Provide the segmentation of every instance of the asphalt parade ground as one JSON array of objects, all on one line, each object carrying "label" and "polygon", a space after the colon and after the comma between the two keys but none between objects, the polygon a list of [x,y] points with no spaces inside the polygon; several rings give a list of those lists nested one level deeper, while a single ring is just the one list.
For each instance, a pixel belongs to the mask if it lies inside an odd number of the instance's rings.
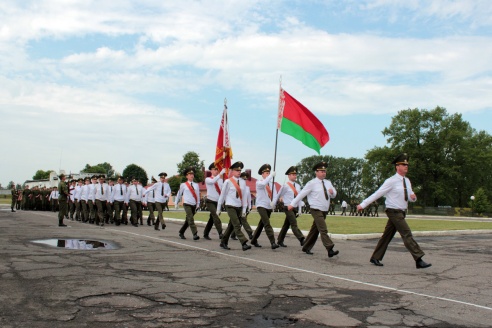
[{"label": "asphalt parade ground", "polygon": [[[398,238],[393,240],[383,261],[384,267],[377,267],[368,262],[377,241],[373,238],[356,240],[335,239],[335,247],[341,254],[329,259],[319,239],[313,250],[314,256],[303,253],[294,235],[288,235],[284,243],[289,247],[272,250],[264,232],[258,241],[264,247],[242,251],[239,241],[229,240],[230,251],[221,249],[216,231],[212,229],[211,240],[193,240],[189,229],[184,241],[177,236],[182,222],[168,221],[166,230],[157,231],[148,226],[114,225],[99,226],[64,220],[68,227],[57,227],[57,213],[25,211],[11,212],[9,207],[0,207],[0,327],[319,327],[490,327],[492,322],[492,233],[443,236],[419,236],[415,238],[426,253],[424,260],[433,264],[431,268],[416,270],[414,261]],[[83,246],[106,246],[95,249],[72,249]],[[43,243],[47,239],[55,240],[53,246]],[[199,235],[203,235],[203,225],[198,225]],[[86,241],[76,243],[64,240]],[[99,241],[106,244],[88,242]]]}]

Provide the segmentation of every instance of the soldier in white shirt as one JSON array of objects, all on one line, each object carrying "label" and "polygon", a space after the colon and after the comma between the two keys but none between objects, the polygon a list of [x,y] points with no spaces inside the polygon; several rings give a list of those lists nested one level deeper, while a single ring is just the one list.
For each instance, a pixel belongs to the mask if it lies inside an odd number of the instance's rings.
[{"label": "soldier in white shirt", "polygon": [[74,196],[75,200],[75,209],[76,211],[75,218],[77,221],[81,221],[82,219],[81,193],[82,191],[83,180],[84,179],[80,178],[77,180],[77,184],[75,187],[75,192]]},{"label": "soldier in white shirt", "polygon": [[[284,206],[284,210],[286,217],[283,225],[277,239],[277,244],[282,247],[286,247],[284,240],[289,227],[300,242],[301,246],[303,246],[305,238],[304,236],[298,227],[297,222],[297,218],[303,206],[302,200],[297,207],[289,211],[287,206]],[[296,166],[291,166],[286,172],[288,180],[281,188],[274,198],[272,207],[274,207],[280,198],[282,198],[285,205],[289,205],[301,190],[300,185],[296,182],[298,170]]]},{"label": "soldier in white shirt", "polygon": [[55,186],[50,194],[49,201],[50,199],[52,211],[55,212],[58,210],[58,202],[59,192],[56,186]]},{"label": "soldier in white shirt", "polygon": [[71,181],[70,179],[69,192],[69,212],[70,218],[73,222],[76,208],[75,203],[75,189],[77,181],[73,179]]},{"label": "soldier in white shirt", "polygon": [[117,184],[114,186],[114,190],[112,194],[112,201],[114,209],[115,224],[118,226],[122,223],[121,219],[121,215],[122,209],[125,213],[126,211],[126,206],[125,204],[127,191],[127,187],[123,182],[123,177],[119,176],[117,179]]},{"label": "soldier in white shirt", "polygon": [[248,239],[244,235],[241,230],[240,216],[246,216],[247,203],[245,195],[245,190],[246,184],[244,180],[240,178],[241,171],[244,167],[243,163],[239,161],[231,165],[230,169],[232,177],[231,177],[224,182],[218,202],[217,207],[219,209],[217,213],[220,217],[220,210],[225,201],[225,207],[230,219],[229,224],[221,239],[220,247],[229,251],[228,241],[233,230],[240,241],[243,251],[245,251],[252,248],[247,243]]},{"label": "soldier in white shirt", "polygon": [[113,198],[113,194],[115,190],[114,183],[115,178],[109,178],[108,181],[108,185],[107,190],[108,188],[108,194],[106,206],[106,223],[108,223],[108,220],[112,225],[114,222],[114,211]]},{"label": "soldier in white shirt", "polygon": [[342,215],[340,216],[345,215],[346,217],[347,202],[344,200],[342,200],[342,205],[341,203],[342,211],[340,215]]},{"label": "soldier in white shirt", "polygon": [[93,175],[91,178],[91,182],[89,185],[88,201],[89,215],[89,223],[91,223],[91,224],[95,222],[96,213],[95,202],[95,195],[97,180],[97,176]]},{"label": "soldier in white shirt", "polygon": [[138,218],[142,218],[142,205],[143,187],[139,183],[138,179],[132,178],[132,185],[129,186],[127,190],[126,200],[125,203],[130,206],[131,212],[131,217],[130,219],[131,223],[134,227],[138,227]]},{"label": "soldier in white shirt", "polygon": [[307,196],[307,199],[310,206],[310,212],[313,218],[313,223],[302,249],[307,254],[312,255],[311,249],[312,249],[319,235],[321,235],[321,239],[324,246],[328,252],[328,257],[332,257],[340,253],[338,250],[334,250],[334,244],[328,235],[328,231],[326,223],[326,218],[330,203],[330,199],[336,197],[337,192],[330,180],[326,180],[326,174],[327,162],[321,162],[312,167],[317,177],[310,181],[309,181],[299,194],[294,199],[288,207],[289,211],[298,206],[302,199]]},{"label": "soldier in white shirt", "polygon": [[[145,202],[144,206],[146,206],[149,212],[149,214],[147,220],[147,225],[149,226],[154,225],[155,227],[155,217],[154,213],[155,207],[155,189],[149,190],[152,186],[147,186],[149,187],[144,191],[144,196]],[[153,187],[157,182],[157,180],[152,176],[151,181]]]},{"label": "soldier in white shirt", "polygon": [[393,160],[392,164],[395,165],[396,174],[386,180],[380,188],[373,194],[364,200],[357,208],[360,211],[381,197],[385,195],[386,212],[388,219],[384,232],[377,245],[369,261],[377,266],[384,266],[380,261],[384,258],[388,245],[398,230],[405,246],[415,260],[417,269],[427,268],[432,265],[423,261],[422,258],[425,254],[414,239],[410,228],[405,220],[408,201],[416,202],[417,198],[412,189],[410,181],[406,176],[408,169],[408,154],[402,153]]},{"label": "soldier in white shirt", "polygon": [[273,191],[269,184],[275,175],[275,172],[271,172],[271,167],[269,164],[265,164],[260,167],[258,174],[262,175],[262,180],[257,180],[256,185],[256,207],[261,219],[253,235],[253,239],[251,240],[251,244],[256,247],[262,247],[258,242],[258,239],[264,227],[267,236],[271,244],[271,248],[275,249],[279,247],[276,243],[273,229],[270,223],[270,218],[272,211],[273,195]]},{"label": "soldier in white shirt", "polygon": [[159,175],[160,181],[155,183],[144,191],[144,193],[154,192],[153,193],[155,200],[155,207],[158,213],[156,221],[154,227],[155,230],[159,230],[159,223],[161,223],[163,231],[166,227],[163,215],[163,211],[166,203],[171,195],[171,189],[166,178],[168,173],[162,172]]},{"label": "soldier in white shirt", "polygon": [[222,238],[222,223],[220,219],[217,214],[217,202],[220,196],[221,190],[223,183],[222,177],[225,172],[225,169],[223,169],[219,172],[214,162],[209,165],[209,169],[211,172],[211,177],[207,177],[205,180],[207,191],[206,204],[207,208],[210,213],[209,219],[206,226],[204,230],[204,239],[211,240],[209,234],[214,224],[219,234],[219,238]]},{"label": "soldier in white shirt", "polygon": [[88,206],[89,194],[89,189],[90,179],[91,178],[87,177],[84,180],[84,184],[81,189],[81,199],[82,217],[82,221],[85,223],[89,221],[89,210]]},{"label": "soldier in white shirt", "polygon": [[180,188],[176,197],[176,207],[177,207],[182,197],[183,201],[183,204],[186,215],[186,219],[183,225],[179,231],[179,237],[182,239],[186,239],[184,234],[188,227],[189,226],[192,232],[194,241],[200,239],[197,232],[197,228],[194,222],[194,216],[196,212],[200,206],[200,196],[198,183],[193,182],[195,172],[195,168],[189,167],[183,171],[183,175],[186,177],[187,181],[183,183],[181,183]]},{"label": "soldier in white shirt", "polygon": [[[248,214],[250,213],[252,206],[252,200],[251,195],[250,188],[247,184],[247,182],[249,178],[249,174],[246,172],[241,172],[240,177],[246,182],[245,191],[245,196],[247,204],[245,216],[241,216],[239,219],[242,227],[246,232],[247,233],[250,240],[253,239],[253,230],[249,224],[247,220]],[[234,240],[238,240],[236,236],[234,231],[233,231],[230,238]]]},{"label": "soldier in white shirt", "polygon": [[105,222],[104,215],[104,211],[106,208],[106,204],[108,200],[109,193],[108,189],[108,185],[104,182],[104,176],[100,175],[102,176],[99,176],[99,182],[95,187],[95,202],[98,214],[96,220],[96,224],[99,225],[104,226]]}]

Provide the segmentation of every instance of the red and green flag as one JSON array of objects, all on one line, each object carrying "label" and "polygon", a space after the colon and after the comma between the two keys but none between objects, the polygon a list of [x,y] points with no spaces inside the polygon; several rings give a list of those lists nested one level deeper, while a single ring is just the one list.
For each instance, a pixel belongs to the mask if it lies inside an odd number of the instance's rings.
[{"label": "red and green flag", "polygon": [[289,135],[300,141],[305,145],[320,154],[320,150],[329,140],[329,134],[321,122],[317,119],[315,115],[297,100],[281,88],[280,93],[277,129],[284,133]]}]

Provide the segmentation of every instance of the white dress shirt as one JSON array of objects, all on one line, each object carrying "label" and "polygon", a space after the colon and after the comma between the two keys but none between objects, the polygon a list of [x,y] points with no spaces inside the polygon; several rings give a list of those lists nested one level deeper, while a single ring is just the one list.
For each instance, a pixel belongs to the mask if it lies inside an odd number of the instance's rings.
[{"label": "white dress shirt", "polygon": [[[242,207],[243,214],[246,210],[247,206],[246,187],[246,182],[241,178],[237,179],[233,177],[228,179],[224,182],[218,202],[217,208],[220,209],[225,200],[225,206]],[[234,179],[238,184],[240,188],[242,195],[242,199],[237,195],[237,191],[235,187],[229,179]]]},{"label": "white dress shirt", "polygon": [[112,202],[117,201],[121,202],[125,202],[126,198],[127,191],[127,187],[126,185],[122,183],[122,184],[117,183],[113,188],[114,190],[112,194]]},{"label": "white dress shirt", "polygon": [[89,185],[83,185],[81,188],[81,200],[82,200],[87,202],[89,198]]},{"label": "white dress shirt", "polygon": [[218,175],[214,177],[209,177],[205,179],[205,182],[207,190],[207,198],[208,200],[217,202],[220,196],[220,195],[215,186],[216,182],[220,190],[221,190],[223,185],[223,180],[222,180],[220,175]]},{"label": "white dress shirt", "polygon": [[405,179],[406,186],[407,190],[408,200],[414,202],[416,201],[416,197],[413,201],[410,196],[414,193],[411,186],[410,180],[397,173],[395,175],[385,180],[382,186],[374,193],[363,201],[360,205],[364,208],[376,200],[383,196],[387,197],[385,201],[386,208],[389,208],[402,210],[406,210],[408,205],[408,201],[405,201],[404,196],[405,198],[404,192],[403,179]]},{"label": "white dress shirt", "polygon": [[192,193],[188,187],[185,181],[185,183],[181,183],[180,188],[176,197],[176,203],[177,205],[180,201],[182,197],[183,199],[183,203],[190,205],[195,205],[193,206],[199,207],[200,205],[200,195],[198,183],[194,182],[188,182],[195,192],[197,198],[196,200]]},{"label": "white dress shirt", "polygon": [[78,185],[76,185],[75,188],[74,199],[80,201],[81,199],[81,195],[82,187]]},{"label": "white dress shirt", "polygon": [[256,192],[257,190],[256,199],[256,208],[261,207],[267,209],[272,209],[271,203],[272,201],[266,189],[267,185],[271,187],[272,193],[274,192],[275,187],[270,186],[270,181],[274,178],[272,174],[270,174],[263,180],[257,180],[256,185]]},{"label": "white dress shirt", "polygon": [[[281,197],[283,200],[284,205],[287,206],[294,200],[295,196],[294,192],[291,187],[292,186],[297,192],[298,195],[301,190],[300,186],[297,182],[287,181],[280,189],[278,193],[274,196],[273,203],[276,204]],[[302,207],[305,203],[301,200],[298,205],[298,211],[300,212]]]},{"label": "white dress shirt", "polygon": [[96,184],[92,183],[90,184],[89,185],[89,189],[88,200],[90,200],[94,202],[95,200],[95,192]]},{"label": "white dress shirt", "polygon": [[[335,198],[337,193],[330,180],[322,180],[318,178],[314,178],[313,180],[309,181],[299,194],[293,200],[290,205],[296,207],[303,198],[307,196],[307,198],[310,208],[315,209],[326,212],[329,208],[331,198]],[[326,200],[323,184],[324,184],[328,198]],[[332,192],[330,193],[329,189],[332,189]]]},{"label": "white dress shirt", "polygon": [[245,191],[245,196],[242,196],[246,198],[246,204],[247,202],[246,209],[249,213],[250,212],[252,207],[252,200],[251,196],[250,187],[249,188],[246,184]]},{"label": "white dress shirt", "polygon": [[99,182],[96,186],[95,184],[95,199],[103,202],[108,200],[109,198],[107,197],[111,195],[109,195],[108,185],[105,183],[101,184]]},{"label": "white dress shirt", "polygon": [[168,183],[167,182],[161,183],[163,182],[157,182],[145,190],[144,189],[144,194],[146,194],[150,192],[155,191],[154,196],[155,202],[164,203],[168,200],[171,195],[171,189]]},{"label": "white dress shirt", "polygon": [[140,202],[142,201],[143,191],[144,191],[142,186],[140,185],[136,185],[132,184],[127,188],[126,203],[129,203],[130,200],[134,200],[135,201]]}]

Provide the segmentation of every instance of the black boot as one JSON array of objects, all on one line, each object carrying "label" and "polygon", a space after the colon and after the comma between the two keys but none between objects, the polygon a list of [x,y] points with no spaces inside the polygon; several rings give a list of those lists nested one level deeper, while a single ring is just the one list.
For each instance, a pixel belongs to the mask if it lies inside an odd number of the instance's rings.
[{"label": "black boot", "polygon": [[154,229],[158,231],[160,230],[159,227],[159,221],[155,221],[157,222],[154,224]]},{"label": "black boot", "polygon": [[329,249],[328,252],[328,257],[330,258],[334,256],[339,254],[339,251],[338,250],[334,251],[333,248],[333,247]]},{"label": "black boot", "polygon": [[299,237],[300,245],[303,246],[304,246],[305,241],[305,237],[301,237],[300,239]]},{"label": "black boot", "polygon": [[274,242],[271,243],[271,248],[274,249],[279,248],[279,245]]}]

